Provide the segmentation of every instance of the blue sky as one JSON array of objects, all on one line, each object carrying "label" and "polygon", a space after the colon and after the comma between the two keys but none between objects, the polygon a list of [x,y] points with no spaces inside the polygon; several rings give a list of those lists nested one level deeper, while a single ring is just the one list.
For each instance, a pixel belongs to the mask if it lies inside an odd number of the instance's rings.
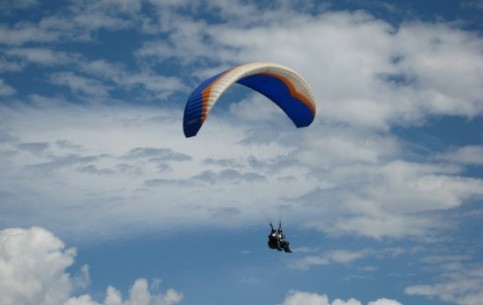
[{"label": "blue sky", "polygon": [[[481,16],[483,12],[482,1],[240,1],[72,0],[61,3],[32,0],[0,1],[0,285],[0,304],[97,305],[247,304],[320,305],[481,304],[483,280],[482,222],[483,214],[483,47]],[[313,125],[303,129],[293,128],[271,102],[241,86],[232,87],[221,99],[197,137],[186,140],[182,132],[182,114],[187,97],[202,80],[228,68],[251,61],[271,61],[297,70],[313,88],[318,110]],[[265,247],[270,222],[282,219],[294,253],[282,254]]]}]

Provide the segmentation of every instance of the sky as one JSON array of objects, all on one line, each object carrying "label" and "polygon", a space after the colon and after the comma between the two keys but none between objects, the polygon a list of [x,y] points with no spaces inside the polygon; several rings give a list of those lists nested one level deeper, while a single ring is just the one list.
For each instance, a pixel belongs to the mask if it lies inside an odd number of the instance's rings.
[{"label": "sky", "polygon": [[[190,305],[194,304],[311,305],[432,305],[441,304],[480,305],[483,298],[483,173],[483,2],[479,0],[378,1],[364,0],[319,1],[73,0],[64,1],[0,0],[0,305]],[[183,110],[188,96],[202,80],[234,66],[255,61],[275,62],[297,71],[312,88],[317,104],[317,116],[309,127],[296,129],[270,100],[240,85],[234,85],[219,100],[197,137],[186,139],[182,131]],[[282,223],[293,251],[290,255],[267,248],[269,222]]]}]

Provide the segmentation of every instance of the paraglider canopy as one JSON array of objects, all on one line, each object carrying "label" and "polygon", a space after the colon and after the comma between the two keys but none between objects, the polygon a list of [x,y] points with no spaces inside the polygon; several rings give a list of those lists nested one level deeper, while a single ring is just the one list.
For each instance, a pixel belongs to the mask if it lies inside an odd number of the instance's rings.
[{"label": "paraglider canopy", "polygon": [[[196,135],[207,118],[209,113],[223,93],[231,86],[236,83],[244,85],[266,96],[282,109],[297,127],[305,127],[311,124],[314,119],[316,111],[316,105],[312,91],[307,83],[298,73],[284,66],[272,63],[262,62],[255,62],[238,66],[213,76],[205,80],[193,91],[186,104],[184,113],[183,124],[184,133],[186,137],[191,137]],[[252,111],[256,112],[256,108]]]}]

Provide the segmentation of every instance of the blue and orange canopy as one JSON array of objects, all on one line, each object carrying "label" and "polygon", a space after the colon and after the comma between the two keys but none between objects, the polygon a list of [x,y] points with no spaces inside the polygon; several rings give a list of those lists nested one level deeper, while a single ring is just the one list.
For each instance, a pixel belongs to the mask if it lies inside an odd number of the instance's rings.
[{"label": "blue and orange canopy", "polygon": [[216,75],[204,81],[193,91],[186,104],[184,113],[183,126],[185,137],[191,137],[196,135],[205,121],[208,115],[222,94],[232,85],[236,83],[244,85],[266,96],[282,109],[293,122],[296,127],[305,127],[311,124],[314,119],[316,111],[316,106],[313,94],[307,82],[296,72],[286,67],[277,64],[261,62],[255,62],[238,66]]}]

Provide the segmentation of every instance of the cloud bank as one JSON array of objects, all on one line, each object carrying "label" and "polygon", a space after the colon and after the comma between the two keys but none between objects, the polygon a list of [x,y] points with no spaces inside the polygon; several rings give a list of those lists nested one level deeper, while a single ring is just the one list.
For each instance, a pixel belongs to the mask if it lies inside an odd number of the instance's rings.
[{"label": "cloud bank", "polygon": [[[422,128],[435,117],[455,117],[478,121],[482,116],[483,40],[477,34],[456,24],[410,20],[394,24],[363,11],[329,11],[322,5],[299,6],[277,3],[267,11],[262,3],[236,2],[229,5],[210,0],[203,6],[198,3],[145,1],[116,2],[105,0],[92,5],[85,1],[76,1],[29,22],[10,20],[0,26],[0,71],[6,72],[0,81],[1,112],[0,177],[6,183],[0,187],[4,208],[0,221],[6,227],[33,223],[79,235],[88,235],[93,229],[111,237],[120,227],[129,226],[134,232],[190,223],[220,224],[212,211],[236,210],[235,225],[255,219],[282,205],[295,220],[304,220],[308,227],[332,235],[356,234],[375,238],[421,236],[440,230],[445,221],[440,214],[481,198],[483,185],[482,177],[465,175],[469,167],[481,166],[480,144],[435,148],[403,137],[393,130]],[[282,63],[300,72],[314,88],[319,110],[316,121],[308,129],[295,131],[282,124],[275,110],[259,111],[254,119],[249,110],[255,105],[267,103],[261,96],[233,91],[239,102],[225,106],[222,116],[212,116],[202,131],[202,137],[188,141],[181,134],[182,105],[192,89],[203,79],[231,66],[253,60],[266,60]],[[114,38],[125,35],[134,43],[131,49],[121,48],[96,55],[88,50],[100,41],[115,46]],[[12,75],[32,80],[32,86],[23,86]],[[37,7],[41,3],[32,1],[11,10]],[[72,42],[85,48],[71,48]],[[34,211],[25,217],[24,209]]]}]

